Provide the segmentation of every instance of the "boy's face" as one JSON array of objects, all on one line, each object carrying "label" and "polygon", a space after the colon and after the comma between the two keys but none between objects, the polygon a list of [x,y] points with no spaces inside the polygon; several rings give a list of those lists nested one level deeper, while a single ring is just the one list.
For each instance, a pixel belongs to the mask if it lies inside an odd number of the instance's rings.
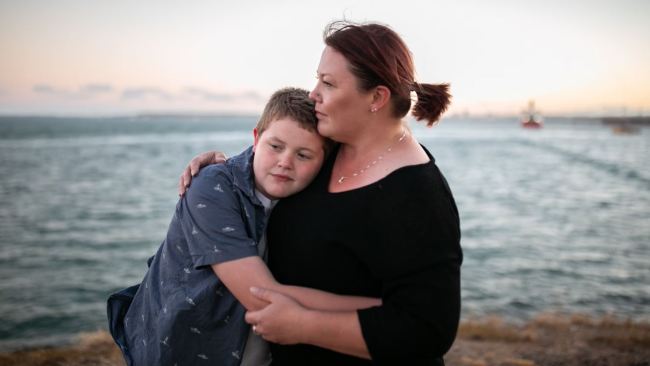
[{"label": "boy's face", "polygon": [[269,198],[274,199],[283,198],[298,192],[306,187],[320,170],[324,158],[323,139],[318,133],[309,131],[301,127],[299,123],[289,118],[283,118],[272,121],[264,132],[260,135],[254,129],[254,151],[253,166],[256,188]]}]

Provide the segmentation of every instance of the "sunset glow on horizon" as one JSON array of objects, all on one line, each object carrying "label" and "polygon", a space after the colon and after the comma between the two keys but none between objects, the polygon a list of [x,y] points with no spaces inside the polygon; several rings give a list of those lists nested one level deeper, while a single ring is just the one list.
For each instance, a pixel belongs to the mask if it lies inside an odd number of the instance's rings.
[{"label": "sunset glow on horizon", "polygon": [[322,47],[322,30],[329,21],[344,18],[354,21],[375,21],[389,25],[402,36],[414,54],[418,82],[450,82],[454,99],[449,114],[517,114],[530,99],[547,115],[649,115],[650,107],[650,2],[642,0],[603,1],[535,1],[519,2],[513,0],[444,2],[412,1],[408,8],[391,1],[334,1],[315,3],[292,1],[244,1],[236,3],[213,1],[110,1],[86,2],[78,0],[48,2],[8,0],[0,3],[0,115],[109,115],[148,112],[201,113],[258,113],[273,90],[289,85],[311,89]]}]

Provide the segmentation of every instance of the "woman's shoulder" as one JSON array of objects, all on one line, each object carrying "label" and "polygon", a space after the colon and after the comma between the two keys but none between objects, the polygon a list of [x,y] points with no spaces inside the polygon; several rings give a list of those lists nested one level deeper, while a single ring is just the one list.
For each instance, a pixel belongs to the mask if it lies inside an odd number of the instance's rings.
[{"label": "woman's shoulder", "polygon": [[423,146],[419,145],[422,150],[426,155],[424,158],[419,156],[411,162],[397,168],[387,175],[382,181],[389,181],[401,184],[407,184],[410,186],[428,186],[429,181],[442,175],[436,164],[434,156]]},{"label": "woman's shoulder", "polygon": [[373,201],[380,205],[384,205],[400,207],[404,205],[414,205],[421,208],[437,206],[451,206],[455,208],[455,201],[451,190],[443,174],[438,167],[432,154],[423,146],[423,148],[430,160],[424,163],[405,166],[397,169],[376,184],[376,188],[375,193],[377,196]]}]

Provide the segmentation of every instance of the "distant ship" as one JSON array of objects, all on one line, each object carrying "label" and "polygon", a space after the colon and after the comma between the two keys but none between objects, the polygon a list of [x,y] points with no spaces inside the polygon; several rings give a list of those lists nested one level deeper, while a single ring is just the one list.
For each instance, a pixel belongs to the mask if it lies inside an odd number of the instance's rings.
[{"label": "distant ship", "polygon": [[650,125],[650,118],[646,117],[606,117],[602,119],[603,123],[610,126],[614,134],[624,135],[631,134],[636,134],[640,133],[641,126]]},{"label": "distant ship", "polygon": [[612,126],[612,132],[615,134],[637,134],[641,131],[639,127],[628,124],[623,123],[618,125]]},{"label": "distant ship", "polygon": [[543,125],[543,120],[540,114],[535,108],[535,104],[533,100],[530,100],[528,104],[528,110],[523,111],[523,115],[520,121],[521,126],[525,128],[534,129],[540,129]]}]

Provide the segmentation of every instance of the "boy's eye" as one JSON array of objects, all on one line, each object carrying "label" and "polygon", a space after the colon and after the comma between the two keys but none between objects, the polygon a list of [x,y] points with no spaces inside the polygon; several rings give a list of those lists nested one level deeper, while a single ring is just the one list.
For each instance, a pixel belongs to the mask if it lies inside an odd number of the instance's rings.
[{"label": "boy's eye", "polygon": [[272,150],[276,150],[276,151],[281,149],[281,146],[278,144],[270,143],[269,146],[270,146]]},{"label": "boy's eye", "polygon": [[311,155],[302,153],[298,153],[298,158],[301,160],[308,160],[312,159],[312,157]]}]

